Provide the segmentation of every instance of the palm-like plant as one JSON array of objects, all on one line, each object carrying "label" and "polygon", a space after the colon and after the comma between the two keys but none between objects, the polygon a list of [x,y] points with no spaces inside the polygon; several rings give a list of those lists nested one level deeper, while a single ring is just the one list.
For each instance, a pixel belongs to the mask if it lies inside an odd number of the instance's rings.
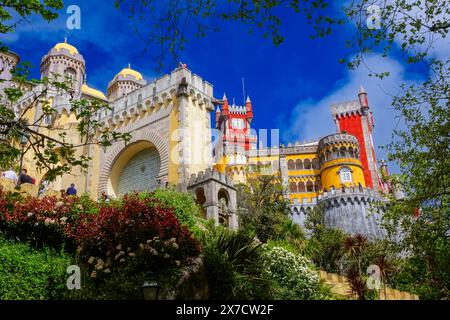
[{"label": "palm-like plant", "polygon": [[204,248],[204,260],[205,270],[210,289],[211,299],[229,299],[233,298],[238,299],[247,298],[255,296],[265,298],[270,292],[267,281],[260,276],[260,271],[258,268],[258,262],[261,254],[262,244],[251,235],[242,231],[235,232],[221,227],[217,227],[211,226],[204,234],[202,240]]},{"label": "palm-like plant", "polygon": [[348,236],[344,241],[344,249],[350,257],[356,257],[358,265],[358,269],[360,276],[362,273],[361,268],[361,264],[362,254],[367,245],[367,239],[364,235],[360,234],[358,234],[354,236]]},{"label": "palm-like plant", "polygon": [[216,244],[218,250],[227,261],[237,267],[243,267],[254,262],[258,255],[260,247],[262,243],[256,241],[253,236],[243,233],[239,233],[227,230],[224,229],[218,236]]},{"label": "palm-like plant", "polygon": [[[385,300],[387,300],[387,274],[393,270],[393,266],[392,264],[385,255],[381,255],[383,256],[379,256],[375,261],[375,264],[379,267],[381,280],[383,287]],[[381,293],[380,296],[381,298]]]},{"label": "palm-like plant", "polygon": [[347,276],[349,283],[350,287],[350,291],[352,294],[356,294],[359,300],[365,300],[365,296],[367,292],[367,289],[366,282],[362,277],[359,271],[353,266],[352,265],[347,272]]}]

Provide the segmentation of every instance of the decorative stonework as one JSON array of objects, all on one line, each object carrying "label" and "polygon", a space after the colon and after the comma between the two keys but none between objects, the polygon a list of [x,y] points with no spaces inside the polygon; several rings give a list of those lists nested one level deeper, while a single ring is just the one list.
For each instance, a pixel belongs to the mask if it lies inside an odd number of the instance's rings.
[{"label": "decorative stonework", "polygon": [[141,141],[147,141],[153,144],[156,148],[159,154],[161,163],[160,164],[160,169],[158,174],[158,178],[161,183],[165,183],[167,179],[169,155],[167,146],[167,142],[156,132],[151,130],[141,131],[134,135],[127,145],[123,142],[118,143],[112,150],[108,152],[108,155],[105,161],[101,165],[98,193],[99,195],[103,192],[107,192],[107,186],[110,175],[115,162],[123,151],[129,146],[133,143]]},{"label": "decorative stonework", "polygon": [[[204,209],[206,214],[206,218],[214,220],[217,224],[222,221],[227,226],[232,229],[238,229],[237,206],[237,200],[236,191],[231,178],[226,175],[211,169],[207,169],[196,174],[192,174],[187,189],[189,191],[196,197],[197,201]],[[225,198],[225,202],[221,200]]]}]

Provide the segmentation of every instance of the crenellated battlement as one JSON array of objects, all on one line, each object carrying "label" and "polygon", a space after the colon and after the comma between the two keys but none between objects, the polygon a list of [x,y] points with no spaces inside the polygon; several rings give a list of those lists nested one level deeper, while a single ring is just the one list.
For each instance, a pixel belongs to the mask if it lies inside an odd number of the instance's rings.
[{"label": "crenellated battlement", "polygon": [[326,136],[320,140],[318,144],[318,148],[319,152],[327,146],[332,145],[344,143],[346,143],[356,146],[354,147],[359,147],[358,139],[354,136],[349,134],[343,133],[335,133],[337,134],[333,134]]},{"label": "crenellated battlement", "polygon": [[366,188],[360,188],[357,187],[353,188],[341,188],[334,190],[324,192],[318,196],[318,201],[321,202],[331,201],[332,202],[335,200],[342,203],[341,199],[345,202],[349,201],[353,201],[363,202],[367,203],[373,201],[384,201],[380,194],[372,189]]},{"label": "crenellated battlement", "polygon": [[331,111],[333,118],[344,116],[351,115],[361,114],[361,108],[360,104],[358,100],[353,100],[351,101],[347,101],[342,103],[332,104],[331,107]]},{"label": "crenellated battlement", "polygon": [[208,168],[206,170],[198,172],[197,174],[192,174],[189,180],[189,186],[195,185],[206,181],[211,179],[234,188],[234,184],[232,178],[230,177],[225,173],[221,173],[214,169]]},{"label": "crenellated battlement", "polygon": [[229,108],[229,112],[233,114],[247,115],[246,114],[246,108],[244,106],[240,106],[232,105]]},{"label": "crenellated battlement", "polygon": [[133,116],[143,114],[163,105],[167,102],[171,102],[180,93],[179,86],[183,80],[183,90],[187,85],[187,91],[182,93],[190,96],[191,100],[199,105],[204,105],[210,112],[213,108],[211,100],[213,96],[213,87],[207,81],[196,75],[186,68],[181,67],[176,69],[170,74],[168,74],[149,83],[143,87],[132,92],[110,103],[111,110],[102,114],[98,114],[98,120],[105,124],[113,125],[128,120]]}]

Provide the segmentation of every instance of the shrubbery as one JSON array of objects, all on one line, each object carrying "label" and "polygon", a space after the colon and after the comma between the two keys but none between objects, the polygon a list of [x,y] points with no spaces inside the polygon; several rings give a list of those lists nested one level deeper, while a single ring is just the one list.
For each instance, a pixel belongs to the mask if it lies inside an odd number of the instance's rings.
[{"label": "shrubbery", "polygon": [[298,254],[292,252],[281,247],[275,246],[269,246],[265,245],[261,257],[261,262],[264,276],[274,281],[277,285],[277,292],[275,297],[279,299],[311,300],[318,299],[323,299],[327,298],[322,292],[318,273],[312,267],[306,258]]},{"label": "shrubbery", "polygon": [[11,240],[6,240],[0,237],[0,300],[13,299],[25,299],[29,300],[40,299],[62,299],[67,292],[66,283],[67,276],[66,272],[66,268],[73,263],[72,258],[63,251],[59,252],[46,248],[37,250],[24,243],[18,243]]},{"label": "shrubbery", "polygon": [[[6,237],[28,242],[35,248],[50,246],[58,249],[64,248],[82,269],[83,292],[71,293],[67,297],[88,298],[133,298],[140,294],[139,287],[146,272],[153,271],[170,282],[177,271],[200,253],[200,243],[192,238],[189,228],[180,224],[174,210],[150,194],[132,194],[110,203],[92,201],[85,197],[65,197],[59,200],[55,197],[45,197],[41,199],[33,197],[22,198],[16,194],[4,193],[0,186],[0,232]],[[178,212],[184,215],[185,221],[189,221],[189,213],[185,207]],[[187,201],[182,199],[177,205],[181,209]]]}]

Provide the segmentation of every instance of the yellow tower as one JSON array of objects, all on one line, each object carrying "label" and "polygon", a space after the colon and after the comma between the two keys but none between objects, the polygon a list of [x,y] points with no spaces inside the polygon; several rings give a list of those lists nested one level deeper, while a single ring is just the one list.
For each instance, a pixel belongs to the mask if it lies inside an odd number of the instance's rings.
[{"label": "yellow tower", "polygon": [[360,153],[359,144],[357,138],[348,134],[338,134],[328,135],[319,141],[318,149],[320,164],[320,173],[323,188],[329,190],[334,188],[349,187],[366,187],[364,177],[362,164],[360,160]]}]

